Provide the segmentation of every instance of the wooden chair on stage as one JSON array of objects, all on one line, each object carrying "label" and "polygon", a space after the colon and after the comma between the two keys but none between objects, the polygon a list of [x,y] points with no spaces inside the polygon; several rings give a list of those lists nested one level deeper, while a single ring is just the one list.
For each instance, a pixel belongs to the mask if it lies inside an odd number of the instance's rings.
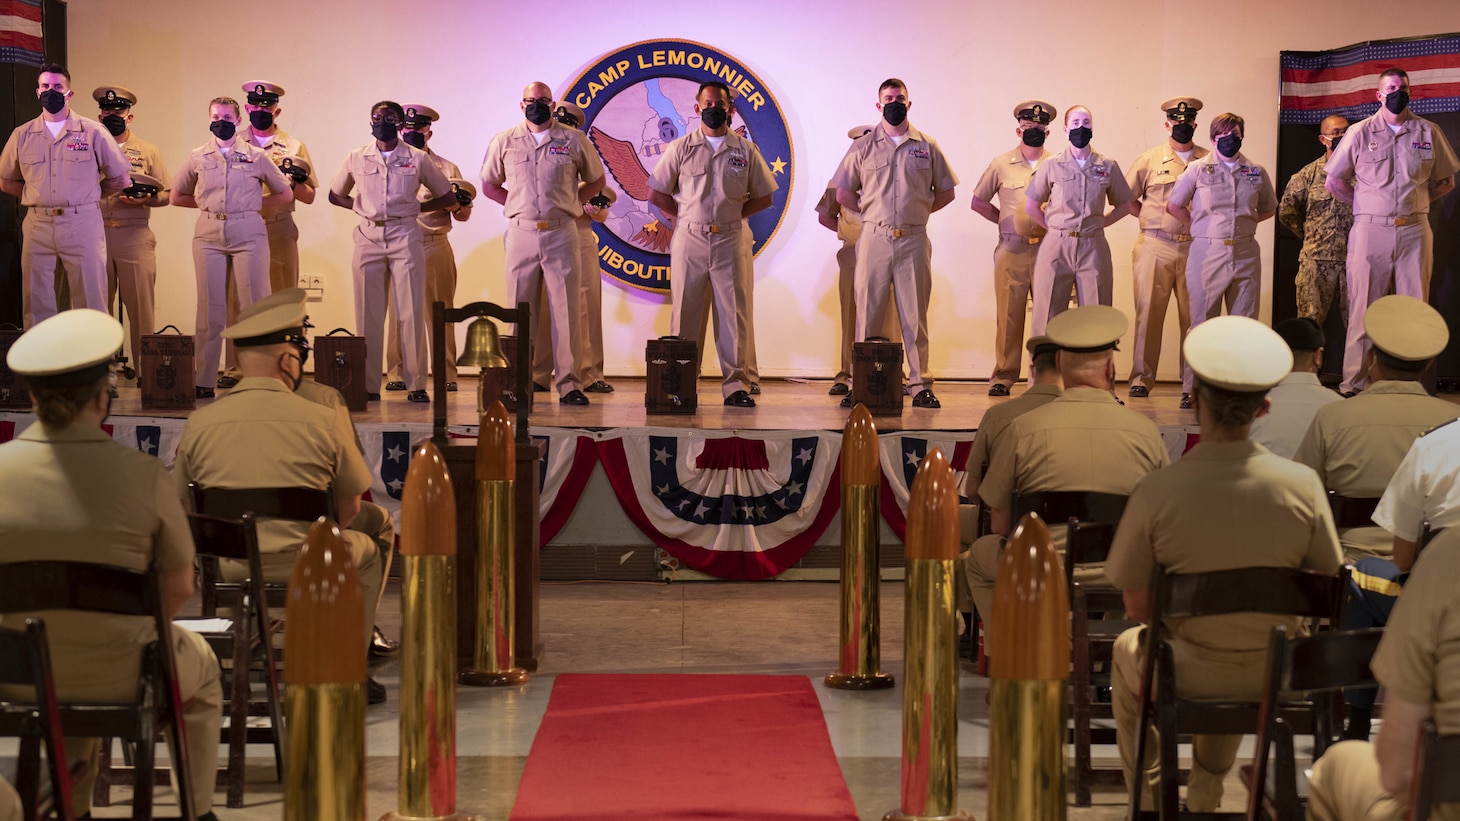
[{"label": "wooden chair on stage", "polygon": [[[1314,761],[1339,739],[1336,697],[1343,688],[1374,686],[1376,682],[1369,664],[1383,634],[1382,628],[1348,631],[1328,631],[1290,638],[1284,626],[1274,626],[1268,660],[1267,675],[1259,711],[1254,763],[1241,768],[1241,777],[1249,792],[1247,820],[1303,821],[1308,792],[1307,779],[1297,764],[1294,740],[1295,735],[1312,734]],[[1292,698],[1301,692],[1303,699]]]},{"label": "wooden chair on stage", "polygon": [[[32,689],[34,696],[26,700],[0,700],[0,736],[21,738],[14,785],[21,798],[25,821],[39,821],[53,814],[62,821],[73,821],[72,790],[64,743],[60,713],[43,621],[27,619],[23,630],[0,628],[0,686]],[[48,790],[42,790],[40,760],[43,749],[45,755],[49,780]]]},{"label": "wooden chair on stage", "polygon": [[[1179,795],[1180,770],[1176,759],[1179,735],[1227,735],[1257,732],[1260,703],[1237,701],[1193,701],[1176,696],[1174,660],[1164,620],[1244,613],[1259,613],[1338,621],[1348,582],[1347,567],[1333,576],[1302,569],[1260,567],[1187,574],[1168,574],[1158,567],[1153,587],[1155,592],[1149,626],[1143,632],[1144,665],[1138,704],[1139,719],[1135,761],[1144,762],[1148,730],[1154,726],[1158,734],[1160,782],[1155,813],[1141,812],[1141,777],[1130,784],[1130,819],[1156,817],[1168,821],[1181,817]],[[1201,814],[1205,818],[1245,818],[1245,813]]]},{"label": "wooden chair on stage", "polygon": [[[160,732],[169,748],[181,819],[188,821],[197,817],[190,774],[186,766],[186,743],[170,633],[171,624],[164,609],[158,573],[83,562],[35,561],[5,564],[6,585],[0,585],[0,613],[70,610],[152,619],[158,640],[143,648],[137,693],[133,701],[117,703],[61,703],[59,709],[61,730],[66,737],[103,739],[104,748],[115,737],[134,747],[135,766],[124,770],[115,767],[106,774],[110,784],[134,783],[133,819],[153,819],[153,787],[157,782],[155,743]],[[97,782],[100,791],[104,773],[99,771]]]},{"label": "wooden chair on stage", "polygon": [[1427,821],[1436,804],[1460,804],[1460,779],[1454,776],[1460,772],[1460,734],[1439,735],[1436,724],[1431,718],[1425,722],[1416,759],[1417,763],[1409,799],[1410,821]]}]

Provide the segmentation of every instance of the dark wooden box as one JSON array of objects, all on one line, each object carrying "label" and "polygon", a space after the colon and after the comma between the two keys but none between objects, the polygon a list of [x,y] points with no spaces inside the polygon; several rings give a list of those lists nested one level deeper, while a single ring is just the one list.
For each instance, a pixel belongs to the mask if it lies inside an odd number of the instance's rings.
[{"label": "dark wooden box", "polygon": [[366,367],[366,341],[364,337],[351,335],[341,329],[337,329],[328,335],[314,337],[314,378],[316,382],[332,387],[340,392],[350,412],[364,412],[367,408]]},{"label": "dark wooden box", "polygon": [[31,403],[23,377],[11,371],[6,361],[9,349],[21,335],[22,331],[11,324],[0,329],[0,409],[13,409],[30,410]]},{"label": "dark wooden box", "polygon": [[886,341],[855,342],[853,347],[852,390],[852,405],[863,404],[872,415],[902,415],[905,396],[902,372],[903,348],[901,343]]},{"label": "dark wooden box", "polygon": [[697,344],[693,340],[671,337],[647,340],[646,351],[646,379],[645,407],[648,414],[694,414],[697,409]]},{"label": "dark wooden box", "polygon": [[[508,367],[485,369],[482,377],[484,384],[484,407],[490,407],[493,400],[500,399],[508,412],[516,412],[518,404],[518,397],[516,368],[518,351],[516,336],[504,335],[499,337],[499,343],[502,354],[508,361]],[[530,386],[526,397],[529,413],[532,409],[533,392]]]},{"label": "dark wooden box", "polygon": [[148,410],[192,410],[195,406],[194,381],[195,339],[192,335],[169,334],[149,334],[141,336],[141,353],[138,359],[137,372],[141,390],[141,407]]}]

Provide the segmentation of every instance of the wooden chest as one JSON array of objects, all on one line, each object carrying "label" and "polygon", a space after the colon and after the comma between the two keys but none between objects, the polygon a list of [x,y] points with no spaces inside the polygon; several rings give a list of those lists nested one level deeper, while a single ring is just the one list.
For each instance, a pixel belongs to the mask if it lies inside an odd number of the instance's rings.
[{"label": "wooden chest", "polygon": [[195,406],[194,382],[195,338],[190,335],[159,333],[141,336],[141,352],[138,358],[137,377],[141,390],[141,407],[146,410],[192,410]]},{"label": "wooden chest", "polygon": [[905,396],[902,374],[903,347],[901,343],[879,340],[853,343],[852,391],[851,395],[853,407],[859,403],[864,405],[872,415],[902,415]]},{"label": "wooden chest", "polygon": [[697,409],[697,345],[695,341],[676,337],[664,337],[646,341],[646,377],[645,407],[648,414],[694,414]]},{"label": "wooden chest", "polygon": [[334,388],[340,392],[350,412],[364,412],[367,408],[366,369],[366,341],[364,337],[354,335],[342,328],[338,328],[325,335],[314,337],[314,381]]},{"label": "wooden chest", "polygon": [[11,371],[6,361],[9,349],[22,334],[22,330],[12,325],[0,325],[0,409],[15,409],[28,410],[32,406],[23,377]]}]

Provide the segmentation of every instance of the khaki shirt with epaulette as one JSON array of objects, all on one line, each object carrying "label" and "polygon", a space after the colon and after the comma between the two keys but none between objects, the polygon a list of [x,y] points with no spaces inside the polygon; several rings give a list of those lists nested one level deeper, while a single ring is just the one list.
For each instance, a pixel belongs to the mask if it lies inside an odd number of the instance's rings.
[{"label": "khaki shirt with epaulette", "polygon": [[1136,158],[1126,176],[1134,200],[1140,201],[1139,228],[1144,231],[1160,231],[1173,235],[1187,233],[1187,228],[1167,211],[1171,190],[1190,162],[1198,161],[1210,153],[1210,149],[1193,145],[1189,159],[1185,160],[1173,149],[1169,141],[1144,152]]},{"label": "khaki shirt with epaulette", "polygon": [[[262,149],[277,166],[286,157],[297,157],[309,164],[309,172],[305,184],[317,190],[319,186],[315,172],[314,164],[305,143],[278,128],[262,145],[258,141],[251,126],[246,125],[239,130],[237,139],[246,141],[249,145]],[[296,208],[296,201],[292,199],[283,205],[268,206],[261,212],[265,217],[282,212],[293,212]]]},{"label": "khaki shirt with epaulette", "polygon": [[1346,259],[1348,237],[1354,221],[1352,206],[1335,197],[1325,188],[1326,174],[1326,158],[1321,157],[1302,168],[1289,179],[1279,205],[1277,217],[1280,222],[1303,241],[1301,252],[1304,257],[1317,261],[1342,261]]},{"label": "khaki shirt with epaulette", "polygon": [[193,150],[184,162],[173,183],[173,191],[196,198],[198,208],[205,212],[230,214],[261,211],[264,187],[275,195],[289,189],[289,181],[263,151],[238,139],[226,150],[210,139],[207,143]]},{"label": "khaki shirt with epaulette", "polygon": [[55,208],[81,206],[99,201],[103,193],[119,191],[130,185],[130,165],[108,131],[97,122],[71,112],[62,129],[54,138],[40,117],[15,128],[0,154],[0,178],[24,182],[20,204],[26,207]]},{"label": "khaki shirt with epaulette", "polygon": [[[129,164],[130,171],[149,175],[162,183],[164,193],[172,182],[165,166],[160,150],[154,145],[131,133],[127,142],[119,145]],[[110,194],[102,198],[100,205],[104,218],[111,219],[150,218],[151,206],[130,203],[121,201],[118,194]]]},{"label": "khaki shirt with epaulette", "polygon": [[992,407],[981,418],[973,440],[967,462],[967,472],[970,477],[976,477],[981,480],[991,461],[993,449],[1000,437],[1014,421],[1025,413],[1049,404],[1061,395],[1061,387],[1053,384],[1035,384],[1022,394]]},{"label": "khaki shirt with epaulette", "polygon": [[576,219],[583,212],[578,195],[580,181],[591,183],[602,177],[604,170],[597,151],[582,132],[556,124],[549,129],[543,144],[538,144],[524,121],[496,135],[487,150],[480,173],[482,183],[504,188],[507,192],[503,214],[509,219],[550,220],[562,218]]},{"label": "khaki shirt with epaulette", "polygon": [[650,184],[654,190],[674,198],[678,207],[676,220],[687,223],[716,224],[738,223],[742,219],[744,206],[748,201],[773,194],[779,188],[757,145],[731,131],[717,151],[707,140],[702,129],[696,128],[688,134],[673,141],[665,149],[652,172]]},{"label": "khaki shirt with epaulette", "polygon": [[853,141],[834,178],[836,187],[858,192],[858,208],[864,223],[898,227],[927,225],[936,194],[953,190],[959,182],[937,142],[910,125],[901,144],[897,146],[880,122],[870,133]]},{"label": "khaki shirt with epaulette", "polygon": [[1036,224],[1026,211],[1026,194],[1029,183],[1037,167],[1049,160],[1054,155],[1043,149],[1033,168],[1025,158],[1021,150],[1017,148],[993,159],[976,184],[972,197],[992,204],[997,199],[999,218],[999,230],[1001,234],[1016,234],[1023,237],[1043,236],[1046,232],[1044,228]]},{"label": "khaki shirt with epaulette", "polygon": [[836,186],[832,180],[815,207],[816,212],[837,219],[837,237],[846,245],[851,246],[855,245],[862,232],[862,222],[860,216],[848,209],[842,208],[836,197]]},{"label": "khaki shirt with epaulette", "polygon": [[[1383,380],[1374,383],[1360,395],[1320,408],[1293,459],[1316,470],[1325,487],[1347,498],[1380,498],[1408,451],[1422,433],[1460,416],[1460,406],[1429,396],[1419,382]],[[1390,555],[1393,538],[1380,527],[1347,528],[1340,534],[1346,550],[1366,555]]]},{"label": "khaki shirt with epaulette", "polygon": [[1383,119],[1384,109],[1350,127],[1328,163],[1327,176],[1334,179],[1352,179],[1354,186],[1353,212],[1359,215],[1395,217],[1429,213],[1431,201],[1428,186],[1431,181],[1448,179],[1460,168],[1460,162],[1442,130],[1433,123],[1406,110],[1396,134]]},{"label": "khaki shirt with epaulette", "polygon": [[[1302,568],[1336,574],[1343,561],[1324,487],[1311,468],[1270,453],[1261,445],[1245,440],[1237,442],[1200,442],[1176,462],[1143,478],[1136,486],[1118,526],[1104,572],[1110,580],[1125,590],[1150,592],[1157,565],[1169,573],[1193,573],[1253,567]],[[1165,621],[1175,636],[1198,647],[1221,651],[1262,651],[1269,646],[1272,626],[1284,624],[1292,634],[1300,628],[1299,618],[1246,613]]]},{"label": "khaki shirt with epaulette", "polygon": [[1440,735],[1460,733],[1460,603],[1455,594],[1455,580],[1460,578],[1460,530],[1451,529],[1437,536],[1422,552],[1389,618],[1371,666],[1376,676],[1389,694],[1415,705],[1429,705]]},{"label": "khaki shirt with epaulette", "polygon": [[[444,235],[451,230],[454,217],[450,211],[441,209],[436,211],[422,213],[418,220],[421,226],[423,234]],[[441,173],[448,179],[463,179],[458,166],[427,148],[426,155]],[[418,192],[418,200],[423,204],[434,198],[429,189],[423,185]]]},{"label": "khaki shirt with epaulette", "polygon": [[331,191],[341,197],[353,197],[352,210],[364,219],[375,220],[418,218],[422,214],[419,192],[423,187],[436,198],[452,192],[450,182],[425,152],[399,141],[388,159],[383,156],[376,143],[372,142],[349,153],[331,184]]},{"label": "khaki shirt with epaulette", "polygon": [[1215,152],[1189,165],[1170,192],[1169,201],[1188,208],[1191,214],[1190,235],[1195,238],[1220,239],[1248,238],[1255,236],[1259,215],[1275,211],[1277,207],[1276,192],[1266,169],[1250,162],[1239,152],[1230,169]]},{"label": "khaki shirt with epaulette", "polygon": [[1094,151],[1090,152],[1083,168],[1068,147],[1064,152],[1041,164],[1031,178],[1026,194],[1028,198],[1045,204],[1044,215],[1050,230],[1096,232],[1103,230],[1106,202],[1117,208],[1125,206],[1132,199],[1132,193],[1117,162]]}]

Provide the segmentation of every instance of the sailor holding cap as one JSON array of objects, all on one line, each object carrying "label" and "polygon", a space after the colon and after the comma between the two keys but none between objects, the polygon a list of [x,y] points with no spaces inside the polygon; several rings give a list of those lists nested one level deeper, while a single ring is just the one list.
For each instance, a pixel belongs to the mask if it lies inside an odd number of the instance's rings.
[{"label": "sailor holding cap", "polygon": [[1293,458],[1319,409],[1342,398],[1337,393],[1321,384],[1317,375],[1322,368],[1325,339],[1322,329],[1315,320],[1307,317],[1298,317],[1280,321],[1273,329],[1290,348],[1293,358],[1292,371],[1267,394],[1271,407],[1267,414],[1254,419],[1249,433],[1252,440],[1263,445],[1277,455]]},{"label": "sailor holding cap", "polygon": [[[76,308],[39,323],[11,346],[7,361],[12,370],[26,377],[38,421],[0,448],[0,563],[51,560],[87,562],[145,570],[157,564],[165,612],[173,617],[194,592],[194,546],[185,514],[160,460],[114,441],[101,427],[109,412],[113,362],[123,342],[122,326],[102,311]],[[7,614],[5,627],[22,625],[27,617],[44,617],[59,698],[69,702],[117,702],[136,698],[142,648],[156,639],[149,619],[51,610],[43,614]],[[187,759],[200,818],[212,819],[212,799],[217,773],[222,697],[217,659],[200,636],[175,626],[171,632],[186,735],[200,742],[189,745]],[[74,810],[79,816],[91,810],[96,739],[67,739],[67,757],[92,763],[72,785]]]},{"label": "sailor holding cap", "polygon": [[[332,487],[339,525],[347,528],[360,510],[361,495],[371,485],[371,476],[346,417],[296,394],[309,350],[304,332],[304,304],[285,301],[248,316],[223,332],[236,343],[241,380],[229,394],[189,416],[178,447],[173,476],[176,494],[187,497],[189,482],[206,487]],[[308,523],[268,520],[259,524],[259,544],[267,582],[288,583],[295,557],[307,534]],[[383,561],[377,545],[366,534],[346,529],[342,533],[359,570],[365,598],[365,633],[358,637],[362,653],[367,652],[383,577]],[[384,689],[372,681],[369,690],[371,704],[384,700]],[[242,569],[224,567],[225,577]]]},{"label": "sailor holding cap", "polygon": [[92,95],[101,112],[100,121],[114,139],[131,166],[132,187],[101,200],[107,255],[107,304],[109,312],[120,292],[122,310],[129,323],[130,354],[134,363],[140,360],[140,336],[155,331],[154,298],[157,266],[155,253],[156,239],[149,225],[150,209],[168,205],[170,178],[159,149],[131,132],[132,108],[138,101],[137,95],[126,87],[112,85],[95,88]]},{"label": "sailor holding cap", "polygon": [[[1250,421],[1267,409],[1266,392],[1283,379],[1292,366],[1288,345],[1266,325],[1246,317],[1224,315],[1192,328],[1184,344],[1185,359],[1196,375],[1194,402],[1202,440],[1175,463],[1144,478],[1135,486],[1116,533],[1104,572],[1123,592],[1129,617],[1148,622],[1151,612],[1153,572],[1192,573],[1261,566],[1301,568],[1336,574],[1343,561],[1324,487],[1310,468],[1273,454],[1248,438]],[[1300,627],[1298,618],[1242,613],[1171,623],[1177,696],[1190,699],[1255,700],[1260,696],[1272,626],[1283,624],[1292,632]],[[1113,691],[1118,744],[1128,784],[1137,778],[1135,756],[1139,690],[1142,670],[1140,626],[1123,632],[1114,646]],[[1196,736],[1186,804],[1193,812],[1212,812],[1222,797],[1222,779],[1231,767],[1241,736]],[[1141,762],[1142,806],[1149,808],[1156,783],[1156,745],[1147,745],[1147,761]]]},{"label": "sailor holding cap", "polygon": [[240,128],[240,139],[264,151],[289,177],[294,199],[283,204],[266,206],[261,212],[267,232],[270,252],[270,278],[271,292],[299,285],[298,230],[293,217],[297,203],[310,204],[315,200],[318,183],[308,149],[304,143],[279,127],[278,118],[282,112],[279,100],[286,94],[283,87],[267,81],[251,81],[243,84],[241,89],[246,94],[244,109],[249,124]]},{"label": "sailor holding cap", "polygon": [[[1055,356],[1065,389],[1057,398],[1016,418],[993,443],[992,458],[977,492],[983,504],[989,505],[993,535],[978,539],[971,547],[964,562],[972,597],[989,631],[993,631],[993,587],[1003,546],[1015,523],[1011,521],[1012,497],[1017,492],[1082,491],[1127,495],[1145,475],[1168,464],[1169,454],[1156,425],[1148,417],[1122,406],[1110,392],[1115,380],[1114,350],[1130,324],[1118,309],[1099,305],[1079,307],[1050,319],[1047,341],[1059,349]],[[1103,578],[1098,567],[1076,570],[1075,579],[1091,581]],[[1056,548],[1063,554],[1066,527],[1051,522]]]},{"label": "sailor holding cap", "polygon": [[1193,144],[1198,112],[1204,107],[1200,98],[1179,95],[1161,103],[1168,139],[1138,156],[1126,176],[1133,196],[1129,207],[1140,223],[1140,234],[1132,250],[1134,295],[1136,313],[1129,395],[1136,398],[1148,396],[1157,376],[1167,308],[1174,293],[1176,300],[1180,338],[1184,341],[1191,322],[1185,272],[1190,244],[1189,225],[1180,222],[1166,210],[1172,188],[1189,163],[1209,155],[1209,149]]},{"label": "sailor holding cap", "polygon": [[999,227],[1000,239],[994,253],[994,286],[996,303],[995,364],[988,391],[989,396],[1008,396],[1012,385],[1020,378],[1021,350],[1035,258],[1046,230],[1035,223],[1025,210],[1026,189],[1035,170],[1052,155],[1044,146],[1050,124],[1058,115],[1057,109],[1045,100],[1030,99],[1015,105],[1016,134],[1022,143],[1012,150],[993,159],[975,186],[971,209]]}]

